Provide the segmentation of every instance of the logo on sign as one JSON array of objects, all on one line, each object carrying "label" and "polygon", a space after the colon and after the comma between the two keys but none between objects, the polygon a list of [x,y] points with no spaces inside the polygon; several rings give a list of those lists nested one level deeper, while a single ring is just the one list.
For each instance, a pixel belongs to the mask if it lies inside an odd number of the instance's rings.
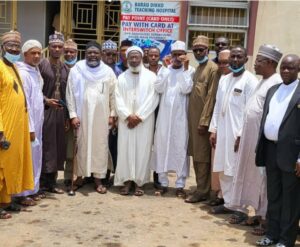
[{"label": "logo on sign", "polygon": [[123,2],[122,3],[122,11],[126,13],[132,12],[132,3],[129,1],[125,1]]}]

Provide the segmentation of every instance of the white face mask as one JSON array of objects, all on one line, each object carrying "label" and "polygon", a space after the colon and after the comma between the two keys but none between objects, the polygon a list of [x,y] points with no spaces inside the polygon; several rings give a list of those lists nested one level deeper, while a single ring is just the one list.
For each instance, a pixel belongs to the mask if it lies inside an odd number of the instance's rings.
[{"label": "white face mask", "polygon": [[128,67],[131,72],[135,73],[139,73],[140,72],[142,68],[142,64],[138,65],[137,67],[133,67],[128,64]]}]

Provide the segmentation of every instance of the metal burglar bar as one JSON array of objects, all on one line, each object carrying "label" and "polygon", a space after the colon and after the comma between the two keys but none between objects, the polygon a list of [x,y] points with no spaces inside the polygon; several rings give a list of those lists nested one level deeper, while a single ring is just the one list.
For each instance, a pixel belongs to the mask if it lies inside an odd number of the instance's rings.
[{"label": "metal burglar bar", "polygon": [[6,32],[11,30],[12,29],[12,25],[13,21],[12,20],[12,2],[8,1],[0,1],[0,33],[1,35]]},{"label": "metal burglar bar", "polygon": [[[84,59],[84,52],[86,43],[90,40],[97,40],[97,13],[98,1],[73,1],[72,6],[72,15],[74,24],[72,28],[72,32],[70,35],[75,41],[78,45],[79,59]],[[73,20],[68,20],[71,21]]]},{"label": "metal burglar bar", "polygon": [[83,59],[85,55],[84,52],[86,43],[91,40],[97,40],[101,43],[105,40],[111,39],[118,43],[119,39],[120,27],[119,28],[120,20],[121,5],[119,1],[73,1],[70,5],[71,12],[70,13],[70,17],[66,21],[66,26],[71,26],[70,22],[73,22],[72,27],[69,31],[66,32],[67,36],[73,38],[78,45],[79,55],[79,59]]},{"label": "metal burglar bar", "polygon": [[188,20],[188,28],[187,37],[188,49],[191,49],[193,39],[199,35],[205,35],[209,37],[209,49],[214,51],[214,39],[220,36],[224,36],[229,38],[231,47],[238,44],[246,46],[246,39],[249,22],[249,1],[231,1],[209,0],[211,1],[203,0],[199,0],[197,1],[190,1],[189,5]]},{"label": "metal burglar bar", "polygon": [[104,27],[103,40],[107,40],[110,39],[116,42],[117,43],[119,42],[120,28],[120,19],[121,9],[121,5],[120,1],[114,1],[108,2],[110,1],[105,1],[105,5],[104,9],[105,13]]}]

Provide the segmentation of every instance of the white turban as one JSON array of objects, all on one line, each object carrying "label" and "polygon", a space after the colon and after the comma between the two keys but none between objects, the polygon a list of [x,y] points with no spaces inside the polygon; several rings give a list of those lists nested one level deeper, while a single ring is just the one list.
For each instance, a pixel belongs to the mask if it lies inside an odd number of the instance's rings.
[{"label": "white turban", "polygon": [[40,42],[36,40],[29,40],[27,41],[26,41],[22,47],[22,52],[23,54],[31,49],[36,47],[37,48],[43,49],[42,48],[42,46]]},{"label": "white turban", "polygon": [[129,53],[132,51],[137,51],[141,53],[143,57],[143,54],[144,56],[142,49],[140,47],[136,46],[133,46],[129,47],[126,51],[126,57],[128,57]]}]

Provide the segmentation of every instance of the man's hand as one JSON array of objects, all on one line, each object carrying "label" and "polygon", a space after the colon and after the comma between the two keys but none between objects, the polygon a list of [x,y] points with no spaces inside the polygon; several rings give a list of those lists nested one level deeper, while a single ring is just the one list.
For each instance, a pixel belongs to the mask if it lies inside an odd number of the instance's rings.
[{"label": "man's hand", "polygon": [[71,119],[71,124],[74,129],[78,129],[80,126],[80,122],[79,118],[76,117]]},{"label": "man's hand", "polygon": [[31,142],[35,141],[36,136],[35,138],[35,132],[30,132],[30,140]]},{"label": "man's hand", "polygon": [[240,140],[240,137],[237,137],[237,138],[234,145],[234,152],[238,152]]},{"label": "man's hand", "polygon": [[164,57],[162,61],[163,62],[163,66],[168,67],[171,63],[171,55],[168,55]]},{"label": "man's hand", "polygon": [[45,101],[46,105],[47,105],[54,108],[59,109],[63,109],[63,107],[60,103],[59,105],[59,100],[55,99],[53,99],[45,98]]},{"label": "man's hand", "polygon": [[300,177],[300,163],[298,160],[296,163],[295,173],[296,171],[296,176],[299,177]]},{"label": "man's hand", "polygon": [[109,117],[109,127],[110,125],[112,129],[116,128],[117,126],[117,117]]},{"label": "man's hand", "polygon": [[127,127],[128,125],[129,130],[130,129],[134,128],[141,122],[143,121],[137,116],[133,114],[127,117],[129,118],[125,119],[128,121]]},{"label": "man's hand", "polygon": [[183,63],[184,69],[184,71],[187,71],[189,67],[189,60],[187,56],[188,55],[181,55],[180,57],[179,55],[179,60]]},{"label": "man's hand", "polygon": [[209,140],[210,142],[211,147],[214,149],[216,148],[217,136],[217,134],[215,133],[211,133],[210,136]]},{"label": "man's hand", "polygon": [[200,135],[204,135],[208,133],[208,126],[205,126],[202,125],[198,126],[198,134]]}]

